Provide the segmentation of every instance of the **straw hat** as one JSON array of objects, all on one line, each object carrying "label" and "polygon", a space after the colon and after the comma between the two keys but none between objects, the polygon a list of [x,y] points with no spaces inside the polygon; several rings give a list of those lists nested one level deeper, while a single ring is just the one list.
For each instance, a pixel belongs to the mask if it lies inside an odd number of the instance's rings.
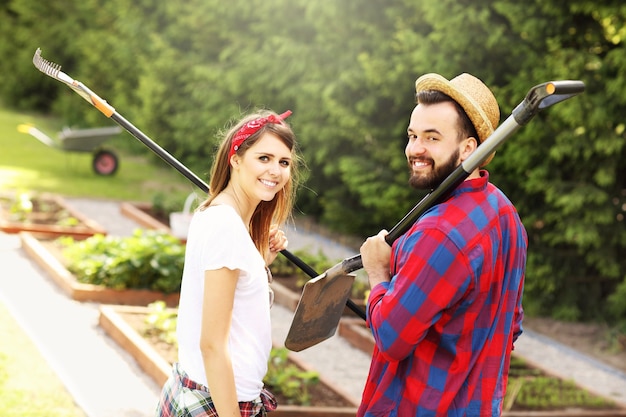
[{"label": "straw hat", "polygon": [[[439,91],[449,96],[459,104],[465,111],[475,128],[478,135],[480,143],[483,143],[493,132],[498,125],[500,117],[500,113],[497,101],[493,94],[485,84],[477,78],[469,74],[465,73],[459,75],[449,81],[440,75],[433,73],[429,73],[418,78],[415,83],[416,93],[427,90],[434,90]],[[491,161],[495,153],[494,151],[480,166],[485,166]]]}]

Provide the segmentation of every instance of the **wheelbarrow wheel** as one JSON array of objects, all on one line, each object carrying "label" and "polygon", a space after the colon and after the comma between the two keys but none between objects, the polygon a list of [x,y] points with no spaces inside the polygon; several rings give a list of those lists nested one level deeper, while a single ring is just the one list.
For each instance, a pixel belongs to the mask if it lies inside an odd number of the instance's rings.
[{"label": "wheelbarrow wheel", "polygon": [[115,153],[111,151],[102,149],[96,152],[94,155],[92,163],[92,167],[95,172],[100,175],[113,175],[117,171],[118,167],[118,159]]}]

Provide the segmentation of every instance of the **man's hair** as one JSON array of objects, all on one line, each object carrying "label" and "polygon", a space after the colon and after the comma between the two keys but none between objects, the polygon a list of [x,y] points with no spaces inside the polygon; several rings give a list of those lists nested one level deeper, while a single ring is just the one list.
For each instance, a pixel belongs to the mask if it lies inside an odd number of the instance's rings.
[{"label": "man's hair", "polygon": [[424,90],[416,94],[416,104],[431,105],[446,102],[452,102],[458,115],[459,125],[459,140],[469,137],[474,137],[480,145],[480,139],[474,126],[462,107],[454,100],[449,96],[437,90]]}]

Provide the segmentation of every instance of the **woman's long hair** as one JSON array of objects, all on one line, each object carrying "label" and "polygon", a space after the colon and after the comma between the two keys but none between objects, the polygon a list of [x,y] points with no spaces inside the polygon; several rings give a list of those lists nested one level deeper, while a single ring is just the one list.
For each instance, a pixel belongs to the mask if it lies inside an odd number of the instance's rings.
[{"label": "woman's long hair", "polygon": [[[282,225],[291,215],[295,199],[296,189],[299,183],[299,168],[300,160],[298,155],[295,135],[289,125],[284,122],[281,124],[267,123],[243,142],[236,152],[240,157],[266,133],[271,133],[275,135],[288,147],[292,155],[292,160],[289,179],[285,185],[275,196],[271,201],[261,201],[254,211],[250,225],[250,235],[259,252],[265,257],[269,251],[269,231],[272,224]],[[241,128],[245,124],[253,120],[271,115],[276,113],[266,110],[262,110],[246,116],[228,130],[218,149],[210,174],[210,192],[208,198],[199,205],[198,210],[205,210],[217,195],[226,188],[231,178],[231,167],[229,157],[229,153],[233,137]]]}]

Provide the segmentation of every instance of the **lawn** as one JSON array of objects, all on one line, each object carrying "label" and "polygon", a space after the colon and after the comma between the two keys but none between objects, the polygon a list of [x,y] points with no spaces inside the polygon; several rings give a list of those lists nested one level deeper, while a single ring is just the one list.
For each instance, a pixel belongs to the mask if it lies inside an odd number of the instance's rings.
[{"label": "lawn", "polygon": [[3,342],[0,346],[0,416],[5,417],[85,417],[84,413],[76,404],[54,372],[46,362],[32,342],[22,330],[4,305],[0,302],[0,338]]},{"label": "lawn", "polygon": [[[115,152],[119,160],[119,169],[114,175],[104,176],[96,174],[92,169],[92,152],[69,152],[44,144],[31,135],[17,131],[20,124],[31,124],[54,139],[63,126],[62,121],[39,115],[18,112],[0,107],[0,191],[16,190],[50,192],[66,196],[73,196],[150,202],[158,195],[167,195],[169,200],[175,198],[183,204],[185,198],[191,191],[198,191],[187,179],[163,161],[137,157],[128,152],[128,141],[134,141],[138,143],[137,139],[125,131],[117,136],[106,141],[104,146]],[[103,116],[102,126],[115,126],[114,122],[108,120]],[[202,178],[204,173],[196,173]]]}]

